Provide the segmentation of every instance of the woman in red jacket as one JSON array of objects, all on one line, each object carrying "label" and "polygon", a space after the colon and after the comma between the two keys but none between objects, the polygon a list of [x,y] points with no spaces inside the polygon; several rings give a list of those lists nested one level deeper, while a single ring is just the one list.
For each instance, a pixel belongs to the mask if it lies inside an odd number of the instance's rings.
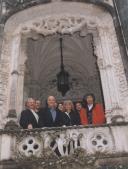
[{"label": "woman in red jacket", "polygon": [[88,95],[84,96],[83,100],[84,108],[83,107],[80,112],[81,124],[83,125],[92,124],[96,125],[94,124],[101,124],[105,123],[105,116],[104,109],[102,104],[96,104],[95,101],[95,96],[92,94],[86,94]]}]

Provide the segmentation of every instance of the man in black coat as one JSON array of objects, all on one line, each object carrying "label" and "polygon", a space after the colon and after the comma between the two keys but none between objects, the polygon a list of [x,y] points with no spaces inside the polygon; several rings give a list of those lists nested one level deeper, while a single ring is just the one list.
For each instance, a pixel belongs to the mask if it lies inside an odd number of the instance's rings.
[{"label": "man in black coat", "polygon": [[21,127],[24,129],[29,129],[38,128],[38,123],[39,117],[35,110],[37,109],[35,109],[36,107],[36,103],[34,99],[32,98],[28,98],[27,102],[26,103],[26,109],[21,112],[20,123]]},{"label": "man in black coat", "polygon": [[49,96],[47,100],[47,106],[41,110],[40,109],[39,116],[39,127],[58,127],[63,125],[63,119],[62,112],[61,112],[57,109],[56,100],[54,96]]}]

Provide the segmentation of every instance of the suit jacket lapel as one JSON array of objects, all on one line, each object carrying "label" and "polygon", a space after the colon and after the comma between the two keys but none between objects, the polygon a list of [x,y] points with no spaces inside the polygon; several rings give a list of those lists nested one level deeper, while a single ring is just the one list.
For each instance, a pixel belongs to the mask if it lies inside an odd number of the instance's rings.
[{"label": "suit jacket lapel", "polygon": [[38,123],[35,117],[30,109],[28,109],[32,116],[34,121],[37,123]]}]

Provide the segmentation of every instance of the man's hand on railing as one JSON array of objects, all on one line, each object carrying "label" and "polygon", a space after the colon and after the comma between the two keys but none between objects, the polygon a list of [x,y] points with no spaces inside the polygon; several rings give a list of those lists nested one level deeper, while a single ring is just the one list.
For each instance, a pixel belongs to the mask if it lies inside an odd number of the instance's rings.
[{"label": "man's hand on railing", "polygon": [[28,129],[33,129],[33,128],[32,124],[29,124],[28,127]]}]

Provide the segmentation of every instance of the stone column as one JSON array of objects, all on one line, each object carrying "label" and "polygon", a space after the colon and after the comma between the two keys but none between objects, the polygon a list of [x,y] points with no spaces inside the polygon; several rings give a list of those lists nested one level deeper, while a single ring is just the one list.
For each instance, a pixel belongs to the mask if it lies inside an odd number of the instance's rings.
[{"label": "stone column", "polygon": [[122,111],[122,109],[120,103],[119,87],[118,83],[119,83],[114,71],[113,62],[113,55],[110,41],[112,40],[110,39],[109,38],[108,33],[106,28],[99,28],[99,38],[94,37],[94,41],[96,48],[95,53],[96,51],[97,60],[100,73],[101,77],[102,84],[104,96],[106,112],[107,123],[108,123],[112,122],[112,118],[115,116],[121,115]]},{"label": "stone column", "polygon": [[17,96],[17,102],[16,107],[18,117],[19,116],[24,106],[23,104],[25,103],[23,103],[24,99],[24,82],[25,70],[26,66],[25,63],[27,59],[26,47],[27,43],[26,39],[23,39],[22,37],[21,41],[20,52],[19,56],[20,55],[19,61],[19,65],[18,69],[19,71],[18,84],[17,91],[18,89]]},{"label": "stone column", "polygon": [[10,59],[11,61],[10,76],[9,93],[9,109],[8,118],[7,116],[8,120],[8,121],[5,127],[8,128],[12,126],[16,126],[15,124],[17,120],[17,114],[16,109],[17,101],[17,97],[18,81],[19,74],[18,67],[18,62],[20,51],[20,45],[21,39],[20,34],[17,35],[13,36],[12,38],[11,55]]},{"label": "stone column", "polygon": [[10,89],[9,98],[10,96],[9,105],[9,109],[16,109],[17,92],[18,76],[19,76],[18,63],[19,56],[20,52],[20,43],[21,39],[20,35],[15,35],[17,36],[13,37],[12,42],[11,58],[11,72],[10,85]]},{"label": "stone column", "polygon": [[1,53],[3,40],[4,32],[4,24],[0,24],[0,59],[1,57]]},{"label": "stone column", "polygon": [[19,70],[18,85],[17,99],[16,102],[17,102],[16,107],[17,115],[19,116],[23,108],[23,100],[24,86],[24,75],[25,65],[21,65],[19,66]]},{"label": "stone column", "polygon": [[5,126],[6,121],[6,117],[8,113],[8,89],[9,83],[10,67],[10,55],[11,51],[10,50],[10,46],[11,40],[9,36],[6,36],[4,33],[4,39],[2,40],[2,44],[0,60],[0,128],[3,128],[4,124]]}]

